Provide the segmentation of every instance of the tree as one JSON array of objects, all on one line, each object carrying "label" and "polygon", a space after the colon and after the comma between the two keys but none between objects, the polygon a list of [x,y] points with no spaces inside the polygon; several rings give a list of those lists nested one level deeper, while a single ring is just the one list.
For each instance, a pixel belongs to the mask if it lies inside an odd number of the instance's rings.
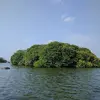
[{"label": "tree", "polygon": [[19,50],[11,56],[11,63],[14,65],[24,65],[24,56],[26,51],[22,50]]},{"label": "tree", "polygon": [[36,63],[36,67],[39,63],[39,68],[40,66],[40,65],[45,67],[75,67],[76,63],[76,52],[77,54],[76,50],[73,49],[71,45],[63,43],[61,43],[54,41],[56,42],[52,42],[47,45],[43,50],[41,53],[40,57],[40,61],[39,59],[38,63]]},{"label": "tree", "polygon": [[39,60],[40,53],[41,51],[45,46],[46,45],[34,45],[28,49],[27,50],[24,57],[26,67],[27,66],[33,66],[34,63]]}]

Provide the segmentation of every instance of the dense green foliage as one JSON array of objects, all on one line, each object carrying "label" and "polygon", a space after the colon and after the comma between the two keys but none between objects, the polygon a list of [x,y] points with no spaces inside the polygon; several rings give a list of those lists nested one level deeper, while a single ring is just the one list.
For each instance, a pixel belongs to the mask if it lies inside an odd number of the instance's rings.
[{"label": "dense green foliage", "polygon": [[39,60],[40,55],[40,51],[46,46],[44,45],[35,45],[30,48],[28,49],[27,50],[24,57],[25,65],[26,66],[33,66],[34,63]]},{"label": "dense green foliage", "polygon": [[100,59],[96,57],[97,56],[93,54],[90,50],[86,48],[82,48],[75,45],[72,45],[65,43],[58,42],[54,41],[56,42],[52,42],[46,45],[34,45],[26,50],[26,51],[19,50],[15,53],[12,55],[11,59],[11,63],[14,65],[22,65],[34,67],[44,67],[51,68],[64,67],[81,68],[85,68],[100,67]]},{"label": "dense green foliage", "polygon": [[6,63],[8,61],[4,59],[5,58],[0,57],[0,63]]},{"label": "dense green foliage", "polygon": [[24,65],[24,57],[25,51],[23,50],[19,50],[15,53],[13,53],[15,54],[11,56],[11,63],[14,65]]}]

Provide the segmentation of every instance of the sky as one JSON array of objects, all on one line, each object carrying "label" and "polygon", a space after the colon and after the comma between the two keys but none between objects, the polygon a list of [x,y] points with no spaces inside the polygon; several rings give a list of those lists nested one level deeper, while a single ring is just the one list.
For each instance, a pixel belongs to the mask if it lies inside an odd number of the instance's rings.
[{"label": "sky", "polygon": [[82,47],[86,47],[88,48],[99,57],[100,57],[100,45],[99,47],[100,42],[99,37],[100,39],[100,0],[0,0],[0,56],[5,58],[5,59],[9,60],[11,55],[15,52],[20,49],[26,49],[35,44],[41,44],[48,43],[51,41],[55,41],[64,42],[77,45]]}]

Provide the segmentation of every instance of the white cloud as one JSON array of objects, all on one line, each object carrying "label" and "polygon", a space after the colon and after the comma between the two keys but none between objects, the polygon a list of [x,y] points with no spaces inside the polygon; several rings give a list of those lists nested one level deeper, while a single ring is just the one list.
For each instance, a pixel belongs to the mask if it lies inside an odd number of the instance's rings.
[{"label": "white cloud", "polygon": [[65,22],[71,22],[75,20],[75,17],[69,16],[67,15],[69,14],[63,14],[61,17],[61,19]]},{"label": "white cloud", "polygon": [[47,43],[53,42],[53,40],[49,40]]},{"label": "white cloud", "polygon": [[71,22],[75,20],[75,17],[66,17],[62,19],[64,20],[62,21],[67,22]]}]

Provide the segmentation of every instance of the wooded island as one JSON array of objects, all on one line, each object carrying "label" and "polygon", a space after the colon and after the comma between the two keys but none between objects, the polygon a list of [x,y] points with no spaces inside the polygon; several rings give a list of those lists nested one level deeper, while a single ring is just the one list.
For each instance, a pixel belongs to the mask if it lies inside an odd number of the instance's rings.
[{"label": "wooded island", "polygon": [[6,63],[8,61],[4,59],[5,58],[0,57],[0,63]]},{"label": "wooded island", "polygon": [[11,62],[13,65],[24,66],[36,67],[43,68],[60,68],[64,67],[69,68],[89,68],[100,67],[100,59],[88,49],[87,48],[79,47],[75,45],[73,45],[66,43],[59,42],[55,41],[56,42],[47,43],[49,44],[38,45],[34,45],[26,50],[19,50],[11,56]]}]

